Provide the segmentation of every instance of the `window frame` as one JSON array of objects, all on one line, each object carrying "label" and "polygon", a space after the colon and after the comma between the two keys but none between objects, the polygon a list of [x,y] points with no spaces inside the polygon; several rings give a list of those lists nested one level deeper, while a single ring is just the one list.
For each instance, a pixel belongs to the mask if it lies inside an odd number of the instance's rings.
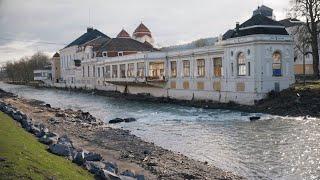
[{"label": "window frame", "polygon": [[112,72],[111,77],[114,78],[118,78],[118,65],[116,64],[117,65],[112,65]]},{"label": "window frame", "polygon": [[127,68],[127,77],[134,77],[134,63],[128,63]]},{"label": "window frame", "polygon": [[197,61],[197,73],[198,77],[205,77],[206,72],[205,71],[205,59],[199,59],[195,60]]},{"label": "window frame", "polygon": [[[213,58],[213,71],[214,69],[213,73],[214,77],[222,77],[222,57],[217,57]],[[216,63],[217,60],[221,61],[218,63]]]},{"label": "window frame", "polygon": [[121,64],[119,65],[120,73],[120,78],[126,78],[126,64]]},{"label": "window frame", "polygon": [[[237,75],[240,76],[245,76],[247,75],[246,58],[245,54],[242,52],[240,52],[237,57]],[[243,61],[240,61],[241,60]]]},{"label": "window frame", "polygon": [[173,78],[177,77],[177,61],[170,61],[170,74],[172,78],[173,76]]},{"label": "window frame", "polygon": [[[145,63],[143,62],[137,62],[137,77],[144,78],[145,76]],[[143,66],[138,66],[141,65]]]},{"label": "window frame", "polygon": [[183,63],[183,76],[186,77],[190,77],[190,61],[188,60],[184,60],[182,61]]},{"label": "window frame", "polygon": [[[280,51],[275,51],[272,55],[272,76],[275,77],[281,77],[283,72],[282,71],[282,55]],[[279,59],[276,63],[276,60],[274,56],[276,55],[277,54],[279,55]],[[279,73],[281,74],[278,74],[274,71],[276,70],[280,70]],[[275,68],[275,66],[279,67],[280,68]]]}]

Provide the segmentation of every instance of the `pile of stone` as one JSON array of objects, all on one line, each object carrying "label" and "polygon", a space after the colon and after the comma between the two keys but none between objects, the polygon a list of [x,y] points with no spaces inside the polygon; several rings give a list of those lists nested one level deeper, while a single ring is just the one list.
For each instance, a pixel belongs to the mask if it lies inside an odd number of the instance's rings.
[{"label": "pile of stone", "polygon": [[[101,179],[124,180],[143,180],[145,179],[144,175],[135,174],[133,171],[127,170],[120,173],[117,164],[104,160],[100,154],[94,152],[90,152],[83,149],[77,149],[74,147],[71,139],[65,135],[60,136],[54,132],[50,132],[48,128],[46,128],[44,124],[39,123],[35,123],[24,113],[13,106],[0,101],[0,110],[10,116],[15,120],[21,124],[22,128],[31,133],[38,138],[39,142],[48,145],[49,152],[50,152],[59,156],[62,156],[67,158],[77,165],[81,166],[97,177]],[[81,111],[77,111],[77,118],[91,122],[98,122],[93,116],[88,113],[85,113]],[[56,122],[58,121],[54,119],[50,120]],[[49,107],[48,105],[45,106]]]},{"label": "pile of stone", "polygon": [[136,121],[136,119],[134,118],[115,118],[111,120],[109,120],[109,124],[115,124],[123,122],[127,123]]}]

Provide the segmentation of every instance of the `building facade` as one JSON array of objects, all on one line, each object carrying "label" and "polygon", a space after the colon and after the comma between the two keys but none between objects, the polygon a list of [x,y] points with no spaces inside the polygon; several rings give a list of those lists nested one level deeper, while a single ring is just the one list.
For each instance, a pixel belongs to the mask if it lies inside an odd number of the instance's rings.
[{"label": "building facade", "polygon": [[51,60],[52,74],[52,79],[53,83],[58,83],[60,80],[61,76],[60,59],[60,55],[59,53],[55,53],[52,58]]},{"label": "building facade", "polygon": [[[153,48],[148,38],[138,41],[135,37],[152,37],[150,31],[139,25],[132,37],[123,29],[115,39],[104,35],[104,40],[99,40],[100,36],[81,44],[70,45],[60,51],[61,57],[61,69],[66,87],[94,89],[135,94],[143,93],[156,97],[168,97],[183,100],[203,100],[226,103],[231,102],[242,104],[251,104],[265,97],[269,91],[280,91],[287,88],[295,81],[294,74],[294,60],[293,40],[283,25],[272,19],[257,13],[245,22],[228,31],[213,45],[205,47],[184,50],[164,51],[159,51]],[[147,33],[144,35],[138,34],[142,32]]]}]

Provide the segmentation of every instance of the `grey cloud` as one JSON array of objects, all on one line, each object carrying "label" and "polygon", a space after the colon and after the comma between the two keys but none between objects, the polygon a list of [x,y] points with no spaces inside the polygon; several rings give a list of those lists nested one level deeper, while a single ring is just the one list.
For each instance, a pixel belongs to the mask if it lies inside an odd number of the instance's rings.
[{"label": "grey cloud", "polygon": [[[131,34],[142,20],[149,27],[152,32],[157,44],[164,46],[178,43],[191,41],[203,37],[208,37],[217,36],[234,27],[236,21],[242,22],[251,16],[252,10],[256,8],[258,5],[256,0],[164,0],[159,1],[141,0],[97,0],[93,1],[75,0],[71,0],[67,1],[63,0],[0,0],[0,38],[5,37],[22,40],[36,40],[54,42],[63,44],[67,44],[85,32],[86,28],[89,24],[89,8],[90,10],[92,25],[109,36],[114,37],[123,27]],[[13,51],[22,51],[25,53],[15,52],[10,53],[10,48],[6,50],[2,49],[12,42],[5,41],[0,39],[0,61],[16,59],[28,53],[40,50],[50,53],[54,53],[65,46],[38,44],[29,45],[24,47],[30,49],[11,49]],[[283,18],[284,13],[281,13],[288,4],[287,0],[265,0],[265,4],[275,9],[277,16]]]}]

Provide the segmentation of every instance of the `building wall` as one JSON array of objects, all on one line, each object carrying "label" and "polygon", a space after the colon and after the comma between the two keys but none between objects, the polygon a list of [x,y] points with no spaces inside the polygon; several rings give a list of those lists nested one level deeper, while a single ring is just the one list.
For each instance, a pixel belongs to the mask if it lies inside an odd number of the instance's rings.
[{"label": "building wall", "polygon": [[[184,100],[207,100],[226,103],[231,101],[242,104],[253,104],[255,100],[259,100],[272,90],[281,90],[287,88],[294,82],[293,65],[293,46],[292,39],[288,36],[252,35],[254,36],[241,37],[219,42],[213,46],[206,47],[189,50],[170,52],[154,52],[134,54],[118,57],[106,57],[87,59],[83,61],[81,67],[74,68],[74,74],[75,80],[66,86],[91,89],[107,90],[132,93],[132,94],[147,93],[156,97],[169,97]],[[163,64],[163,77],[149,79],[150,64],[155,62]],[[281,52],[281,76],[273,76],[273,52]],[[241,75],[238,74],[238,54],[243,53],[246,70],[245,74]],[[117,65],[117,77],[115,78],[104,76],[103,67],[106,72],[106,66],[110,66],[111,73],[113,65]],[[214,58],[221,58],[222,62],[221,76],[214,75]],[[137,73],[137,64],[143,62],[145,65],[144,69],[146,77],[136,77]],[[199,76],[198,71],[198,59],[204,59],[204,76]],[[190,61],[190,75],[184,77],[183,62],[183,61]],[[128,77],[128,64],[134,63],[134,77]],[[120,65],[125,64],[125,78],[120,78]],[[176,62],[176,75],[172,72],[171,62]]]},{"label": "building wall", "polygon": [[53,57],[52,60],[52,78],[53,82],[58,82],[60,80],[61,76],[60,58],[61,57]]},{"label": "building wall", "polygon": [[147,35],[143,35],[145,36],[139,37],[133,36],[132,38],[142,43],[147,42],[151,44],[152,45],[154,45],[154,39],[151,37]]}]

